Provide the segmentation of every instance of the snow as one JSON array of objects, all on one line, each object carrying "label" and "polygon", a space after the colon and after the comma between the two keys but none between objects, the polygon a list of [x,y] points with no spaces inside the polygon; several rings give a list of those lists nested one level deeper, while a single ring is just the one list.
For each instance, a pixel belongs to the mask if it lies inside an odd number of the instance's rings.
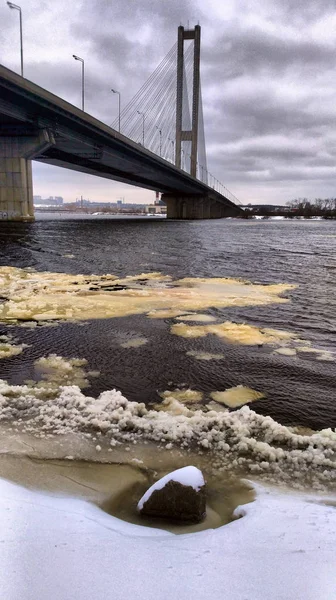
[{"label": "snow", "polygon": [[224,597],[233,600],[336,600],[336,518],[335,497],[329,499],[308,495],[290,495],[258,488],[256,501],[236,510],[244,517],[221,528],[193,534],[177,536],[164,531],[131,525],[106,514],[99,509],[81,500],[48,496],[21,488],[0,479],[0,582],[1,598],[8,600],[91,600],[95,598],[111,598],[117,600],[164,600],[177,597],[181,600],[211,600]]},{"label": "snow", "polygon": [[[176,447],[210,451],[213,468],[243,471],[273,482],[286,482],[293,486],[311,485],[318,489],[335,484],[336,471],[335,466],[336,430],[325,429],[310,435],[301,435],[275,421],[270,417],[258,414],[246,406],[231,412],[217,412],[213,410],[190,410],[175,399],[172,408],[165,406],[168,412],[149,409],[142,403],[129,401],[117,390],[105,391],[97,398],[84,395],[76,385],[59,386],[58,374],[50,373],[51,380],[45,380],[33,385],[14,386],[0,379],[0,422],[7,423],[25,433],[40,437],[79,433],[93,437],[100,435],[100,445],[141,444],[148,441],[163,446],[172,445]],[[71,379],[75,374],[82,377],[81,368],[69,363],[65,365]]]},{"label": "snow", "polygon": [[166,484],[170,481],[174,481],[179,483],[183,485],[193,487],[195,491],[199,491],[201,487],[205,485],[205,482],[201,471],[197,468],[193,466],[188,466],[176,470],[170,473],[163,477],[152,485],[146,492],[140,500],[137,507],[139,511],[143,508],[143,506],[148,500],[150,498],[154,491],[164,488]]}]

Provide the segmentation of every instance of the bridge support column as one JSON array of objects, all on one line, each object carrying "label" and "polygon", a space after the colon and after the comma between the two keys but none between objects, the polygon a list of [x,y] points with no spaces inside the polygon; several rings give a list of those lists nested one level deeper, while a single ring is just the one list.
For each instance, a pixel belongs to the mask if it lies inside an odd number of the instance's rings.
[{"label": "bridge support column", "polygon": [[166,193],[162,195],[162,199],[167,205],[167,218],[180,220],[187,219],[193,220],[200,219],[211,219],[240,216],[240,210],[233,204],[226,204],[210,196],[180,196]]},{"label": "bridge support column", "polygon": [[11,221],[34,221],[32,167],[32,158],[47,148],[51,146],[54,142],[53,136],[46,130],[42,130],[34,136],[0,136],[0,220]]}]

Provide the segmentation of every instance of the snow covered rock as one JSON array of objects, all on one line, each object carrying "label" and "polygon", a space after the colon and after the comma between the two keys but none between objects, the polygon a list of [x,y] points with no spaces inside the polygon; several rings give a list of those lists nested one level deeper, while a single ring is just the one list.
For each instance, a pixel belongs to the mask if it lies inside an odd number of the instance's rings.
[{"label": "snow covered rock", "polygon": [[150,487],[140,500],[137,507],[140,514],[155,517],[178,521],[184,521],[196,523],[202,521],[206,513],[206,487],[202,472],[194,466],[188,466],[174,471],[166,475]]}]

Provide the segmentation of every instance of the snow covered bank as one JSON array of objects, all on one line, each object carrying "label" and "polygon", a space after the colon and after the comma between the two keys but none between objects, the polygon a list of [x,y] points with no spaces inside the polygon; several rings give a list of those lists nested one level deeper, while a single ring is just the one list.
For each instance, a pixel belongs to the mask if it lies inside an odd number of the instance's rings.
[{"label": "snow covered bank", "polygon": [[88,503],[80,500],[53,497],[26,490],[0,479],[0,523],[1,531],[0,582],[1,596],[7,600],[88,600],[111,597],[116,600],[164,600],[177,597],[181,600],[209,600],[225,597],[235,600],[247,599],[252,600],[335,600],[336,580],[335,548],[336,544],[336,498],[330,498],[330,503],[323,503],[324,499],[311,496],[292,496],[259,489],[257,501],[238,509],[244,517],[221,528],[190,535],[178,536],[159,530],[132,525],[111,517]]},{"label": "snow covered bank", "polygon": [[336,431],[328,429],[309,435],[301,435],[267,417],[258,414],[246,406],[236,411],[219,412],[206,409],[193,411],[182,405],[180,411],[176,411],[176,399],[173,413],[149,409],[142,403],[128,401],[118,390],[105,391],[97,398],[85,396],[76,385],[50,389],[49,382],[40,382],[35,386],[13,386],[0,379],[0,421],[10,424],[11,428],[41,437],[78,433],[95,438],[99,437],[99,444],[112,447],[121,444],[135,444],[149,441],[168,449],[175,447],[197,450],[201,452],[211,452],[211,463],[215,470],[232,470],[238,473],[251,473],[275,482],[286,482],[293,486],[308,485],[320,489],[325,485],[334,485],[336,478]]}]

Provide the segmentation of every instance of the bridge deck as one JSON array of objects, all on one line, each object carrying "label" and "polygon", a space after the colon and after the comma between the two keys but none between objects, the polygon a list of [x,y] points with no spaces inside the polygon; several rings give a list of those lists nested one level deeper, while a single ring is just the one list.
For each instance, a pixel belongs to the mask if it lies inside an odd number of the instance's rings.
[{"label": "bridge deck", "polygon": [[95,118],[53,94],[0,65],[0,135],[5,136],[36,135],[37,130],[48,129],[53,133],[55,144],[33,158],[39,161],[154,190],[181,195],[205,195],[210,192],[218,200],[232,204],[228,199],[198,180],[124,136]]}]

